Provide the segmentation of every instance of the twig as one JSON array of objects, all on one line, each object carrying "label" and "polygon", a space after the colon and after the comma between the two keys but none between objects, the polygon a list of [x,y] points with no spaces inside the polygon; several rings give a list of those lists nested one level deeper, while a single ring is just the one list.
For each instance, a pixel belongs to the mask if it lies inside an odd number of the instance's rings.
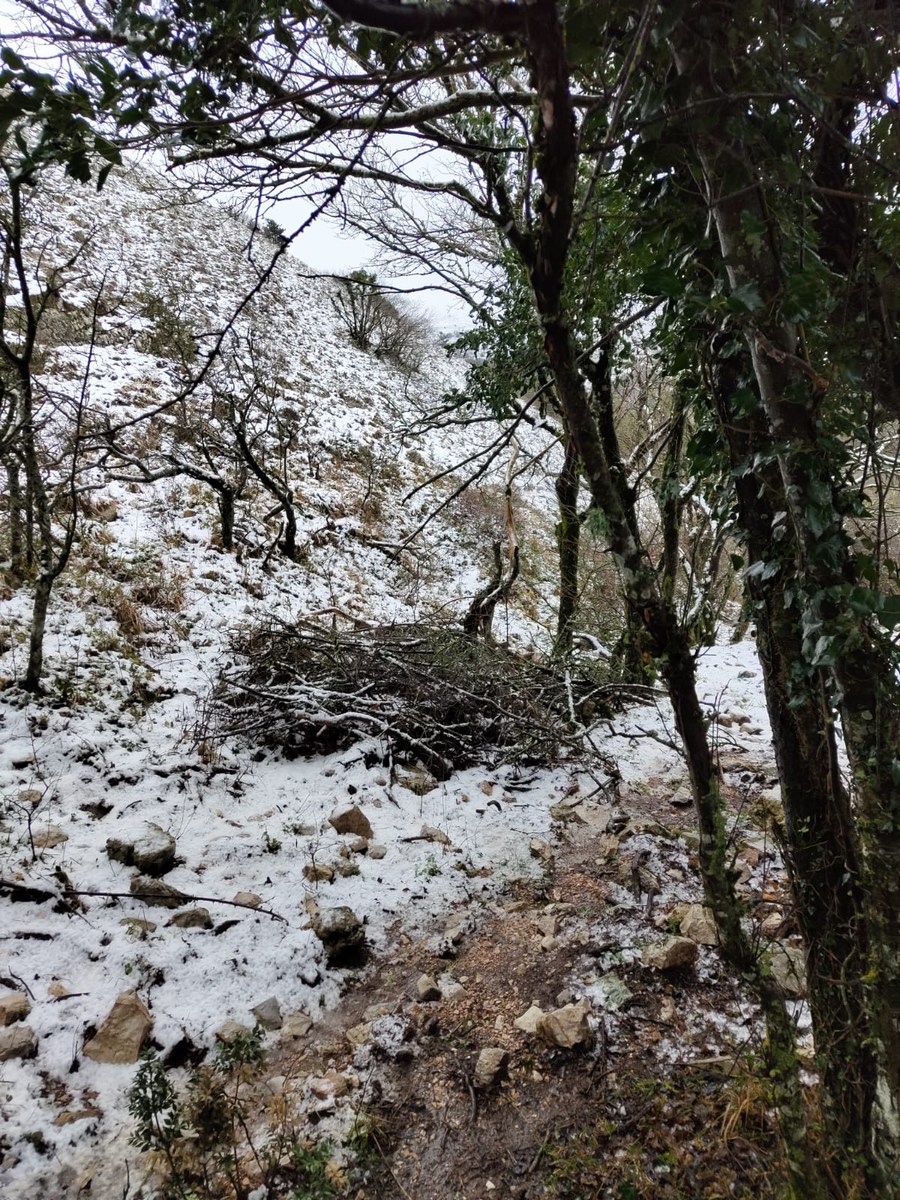
[{"label": "twig", "polygon": [[[240,908],[253,912],[266,915],[283,923],[287,923],[287,919],[273,910],[260,906],[209,896],[188,895],[182,893],[178,903],[210,903]],[[84,890],[67,887],[63,889],[63,896],[89,896],[105,898],[139,899],[159,900],[159,895],[152,892],[130,892],[95,890]]]}]

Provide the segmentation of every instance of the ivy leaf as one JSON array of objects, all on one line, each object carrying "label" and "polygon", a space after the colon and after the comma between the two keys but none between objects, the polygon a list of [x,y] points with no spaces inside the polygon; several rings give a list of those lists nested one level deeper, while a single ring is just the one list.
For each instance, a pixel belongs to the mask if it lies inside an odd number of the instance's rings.
[{"label": "ivy leaf", "polygon": [[729,306],[733,311],[754,313],[759,311],[765,306],[755,282],[748,281],[733,288],[728,299]]}]

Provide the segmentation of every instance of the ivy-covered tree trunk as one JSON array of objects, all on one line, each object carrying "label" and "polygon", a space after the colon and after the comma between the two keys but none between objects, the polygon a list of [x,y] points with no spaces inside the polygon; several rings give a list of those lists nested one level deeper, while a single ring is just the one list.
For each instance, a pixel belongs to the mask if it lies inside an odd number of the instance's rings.
[{"label": "ivy-covered tree trunk", "polygon": [[[827,677],[818,669],[798,677],[797,666],[803,662],[802,640],[795,614],[785,603],[784,586],[792,571],[796,547],[789,524],[776,542],[772,536],[787,503],[763,415],[734,402],[746,381],[740,367],[750,368],[746,355],[727,358],[714,357],[711,373],[720,431],[728,449],[742,539],[749,560],[775,572],[764,580],[762,572],[750,572],[747,578],[783,804],[784,827],[777,831],[792,885],[796,916],[807,950],[806,969],[821,1084],[825,1154],[840,1156],[832,1172],[852,1193],[860,1167],[871,1151],[876,1076],[864,979],[867,963],[867,934],[858,850],[849,797],[842,783]],[[713,343],[721,349],[724,337]]]},{"label": "ivy-covered tree trunk", "polygon": [[[693,138],[732,295],[746,302],[745,334],[766,429],[766,451],[776,469],[771,478],[788,537],[787,576],[771,574],[754,588],[765,604],[762,645],[768,641],[767,691],[783,757],[804,756],[815,780],[826,744],[822,727],[796,723],[788,754],[784,707],[800,702],[797,685],[787,692],[784,685],[798,674],[826,729],[832,720],[829,678],[843,693],[844,730],[858,801],[861,857],[856,861],[851,818],[833,754],[825,754],[826,773],[821,794],[801,777],[789,802],[798,805],[785,830],[799,901],[821,892],[823,878],[831,876],[831,900],[823,893],[820,914],[830,925],[822,930],[806,912],[819,1051],[827,1056],[843,1037],[858,1051],[842,1085],[837,1066],[829,1069],[825,1083],[827,1153],[845,1194],[883,1196],[897,1164],[897,1051],[900,987],[900,885],[897,881],[900,791],[893,779],[893,752],[877,752],[889,743],[887,674],[894,671],[865,652],[865,619],[848,618],[847,594],[855,579],[843,525],[838,465],[821,436],[828,385],[806,359],[798,328],[785,314],[783,240],[766,200],[758,171],[740,142],[737,105],[732,106],[733,121],[695,128]],[[738,19],[735,6],[727,4],[714,10],[696,5],[672,36],[673,57],[694,105],[708,105],[740,91],[733,64],[716,46],[726,14]],[[864,1039],[852,1026],[866,1015],[859,1011],[858,981],[866,978],[883,1115],[876,1150],[871,1119],[872,1061]],[[762,564],[769,562],[773,526],[754,536]],[[846,939],[853,927],[869,956],[866,973]],[[854,899],[857,915],[840,916],[846,889],[863,877]],[[848,1113],[841,1113],[847,1086],[856,1094]],[[845,983],[843,998],[829,980]],[[810,829],[814,828],[820,844],[810,846]],[[848,956],[841,962],[839,947],[847,943]]]},{"label": "ivy-covered tree trunk", "polygon": [[578,600],[579,557],[581,524],[578,511],[579,482],[577,446],[572,438],[567,438],[563,463],[555,482],[559,519],[556,526],[556,536],[559,566],[559,600],[554,653],[563,658],[571,652],[574,623]]}]

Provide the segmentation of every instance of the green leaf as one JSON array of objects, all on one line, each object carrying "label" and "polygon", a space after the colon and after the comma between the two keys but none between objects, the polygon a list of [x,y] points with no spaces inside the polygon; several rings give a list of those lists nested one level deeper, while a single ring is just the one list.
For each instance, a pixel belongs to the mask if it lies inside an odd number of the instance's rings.
[{"label": "green leaf", "polygon": [[734,311],[754,313],[764,308],[764,303],[755,282],[748,281],[733,288],[728,299],[730,308]]}]

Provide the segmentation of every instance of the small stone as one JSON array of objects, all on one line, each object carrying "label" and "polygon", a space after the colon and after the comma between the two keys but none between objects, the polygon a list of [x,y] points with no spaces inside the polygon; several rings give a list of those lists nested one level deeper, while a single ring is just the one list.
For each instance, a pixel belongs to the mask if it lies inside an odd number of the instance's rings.
[{"label": "small stone", "polygon": [[235,1041],[235,1039],[248,1035],[253,1032],[248,1026],[232,1019],[228,1019],[217,1029],[214,1036],[217,1041],[225,1045],[229,1045]]},{"label": "small stone", "polygon": [[451,840],[447,834],[438,828],[427,825],[423,825],[418,836],[422,839],[438,844],[448,846],[452,845]]},{"label": "small stone", "polygon": [[660,945],[645,948],[643,955],[643,961],[645,965],[663,971],[693,967],[696,962],[698,953],[697,943],[687,938],[672,936]]},{"label": "small stone", "polygon": [[310,1079],[309,1084],[311,1092],[319,1099],[326,1099],[339,1098],[349,1093],[349,1082],[342,1074],[334,1070],[329,1070],[324,1076]]},{"label": "small stone", "polygon": [[339,834],[352,834],[362,838],[371,839],[374,834],[369,820],[357,805],[341,806],[334,810],[327,820]]},{"label": "small stone", "polygon": [[33,1028],[21,1023],[16,1023],[10,1027],[0,1030],[0,1062],[16,1059],[30,1059],[37,1055],[38,1040]]},{"label": "small stone", "polygon": [[536,1035],[549,1044],[568,1049],[590,1045],[593,1039],[588,1019],[591,1009],[589,1002],[584,1000],[544,1014],[537,1023]]},{"label": "small stone", "polygon": [[335,866],[335,870],[338,875],[344,878],[358,876],[360,875],[360,867],[356,862],[340,860]]},{"label": "small stone", "polygon": [[442,998],[446,1000],[453,1000],[461,998],[467,994],[465,987],[452,976],[448,974],[443,974],[438,981]]},{"label": "small stone", "polygon": [[476,1088],[487,1089],[493,1086],[506,1076],[508,1070],[509,1056],[507,1051],[498,1047],[489,1047],[481,1050],[477,1058],[473,1074],[473,1083]]},{"label": "small stone", "polygon": [[267,1030],[272,1031],[281,1029],[283,1025],[283,1018],[278,1000],[274,997],[270,997],[253,1008],[251,1011],[258,1025]]},{"label": "small stone", "polygon": [[441,990],[434,978],[427,974],[423,974],[417,981],[416,988],[418,999],[422,1002],[436,1001],[441,999]]},{"label": "small stone", "polygon": [[537,1033],[539,1023],[545,1015],[544,1011],[538,1005],[532,1005],[521,1015],[514,1020],[514,1027],[526,1033],[533,1034]]},{"label": "small stone", "polygon": [[550,952],[557,948],[558,944],[558,940],[554,937],[550,936],[545,936],[540,941],[540,948],[542,952]]},{"label": "small stone", "polygon": [[558,931],[559,925],[558,917],[552,914],[546,914],[537,918],[534,923],[543,935],[550,937],[555,937]]},{"label": "small stone", "polygon": [[388,1016],[394,1013],[396,1005],[388,1003],[376,1003],[366,1007],[363,1013],[364,1022],[373,1022],[378,1020],[383,1017]]},{"label": "small stone", "polygon": [[554,859],[554,853],[552,848],[549,843],[542,839],[531,839],[529,846],[530,856],[536,858],[548,865],[553,863]]},{"label": "small stone", "polygon": [[120,919],[119,924],[126,927],[129,933],[133,936],[143,937],[150,933],[154,932],[158,927],[156,923],[142,918],[132,917],[129,917]]},{"label": "small stone", "polygon": [[385,846],[378,844],[370,843],[368,847],[368,858],[375,860],[380,860],[386,857],[387,849]]},{"label": "small stone", "polygon": [[160,880],[139,875],[132,879],[130,887],[131,894],[147,905],[176,909],[182,906],[190,898],[184,893]]},{"label": "small stone", "polygon": [[86,1120],[98,1119],[103,1116],[102,1110],[96,1109],[84,1109],[80,1110],[66,1110],[58,1114],[53,1122],[54,1126],[61,1127],[74,1123]]},{"label": "small stone", "polygon": [[142,834],[133,839],[109,839],[106,844],[106,852],[110,859],[121,862],[127,866],[134,866],[146,875],[157,877],[164,875],[175,865],[176,855],[176,842],[174,837],[154,823],[148,821]]},{"label": "small stone", "polygon": [[362,836],[352,837],[348,847],[351,853],[360,854],[366,854],[369,847],[369,841],[367,837]]},{"label": "small stone", "polygon": [[262,904],[262,898],[255,893],[248,891],[237,891],[233,898],[233,903],[253,908],[259,908]]},{"label": "small stone", "polygon": [[75,994],[70,988],[58,982],[53,982],[48,985],[47,991],[50,997],[57,1000],[65,999]]},{"label": "small stone", "polygon": [[195,907],[176,914],[168,921],[166,925],[186,929],[211,929],[213,924],[209,911],[204,907]]},{"label": "small stone", "polygon": [[682,935],[701,945],[710,946],[718,946],[718,937],[715,922],[710,909],[703,905],[697,904],[690,904],[680,923],[679,928]]},{"label": "small stone", "polygon": [[612,815],[612,809],[608,806],[596,806],[585,803],[580,803],[574,808],[574,812],[581,823],[588,827],[591,832],[600,835],[607,833],[607,828]]},{"label": "small stone", "polygon": [[331,882],[335,876],[335,870],[331,865],[310,863],[304,866],[302,874],[305,879],[310,882]]},{"label": "small stone", "polygon": [[412,770],[406,771],[395,767],[395,777],[397,784],[420,796],[424,796],[435,790],[440,786],[438,781],[431,772],[419,767]]},{"label": "small stone", "polygon": [[305,1037],[313,1025],[311,1018],[302,1010],[284,1015],[281,1031],[283,1039],[299,1039]]},{"label": "small stone", "polygon": [[137,1062],[152,1029],[152,1018],[146,1006],[133,990],[119,995],[110,1011],[95,1034],[84,1046],[84,1055],[96,1062],[124,1064]]},{"label": "small stone", "polygon": [[227,1021],[223,1021],[216,1031],[216,1041],[228,1046],[237,1038],[246,1037],[246,1033],[252,1033],[251,1027],[247,1025],[241,1025],[241,1021],[235,1021],[229,1018]]},{"label": "small stone", "polygon": [[479,789],[487,796],[491,796],[494,789],[494,782],[485,779],[480,782]]},{"label": "small stone", "polygon": [[659,1020],[669,1024],[674,1018],[676,1014],[676,1009],[674,1001],[671,997],[667,996],[663,1000],[660,1007]]},{"label": "small stone", "polygon": [[48,827],[33,834],[33,843],[36,848],[52,848],[68,841],[68,835],[60,827],[53,825],[48,826]]},{"label": "small stone", "polygon": [[31,1011],[31,1005],[27,996],[23,992],[12,991],[0,995],[0,1026],[6,1027],[25,1019]]},{"label": "small stone", "polygon": [[349,1028],[345,1032],[345,1037],[352,1047],[358,1047],[366,1044],[371,1040],[373,1031],[372,1022],[365,1021]]},{"label": "small stone", "polygon": [[691,790],[686,787],[681,787],[670,797],[669,802],[673,807],[680,808],[685,808],[690,807],[693,803],[693,796]]}]

